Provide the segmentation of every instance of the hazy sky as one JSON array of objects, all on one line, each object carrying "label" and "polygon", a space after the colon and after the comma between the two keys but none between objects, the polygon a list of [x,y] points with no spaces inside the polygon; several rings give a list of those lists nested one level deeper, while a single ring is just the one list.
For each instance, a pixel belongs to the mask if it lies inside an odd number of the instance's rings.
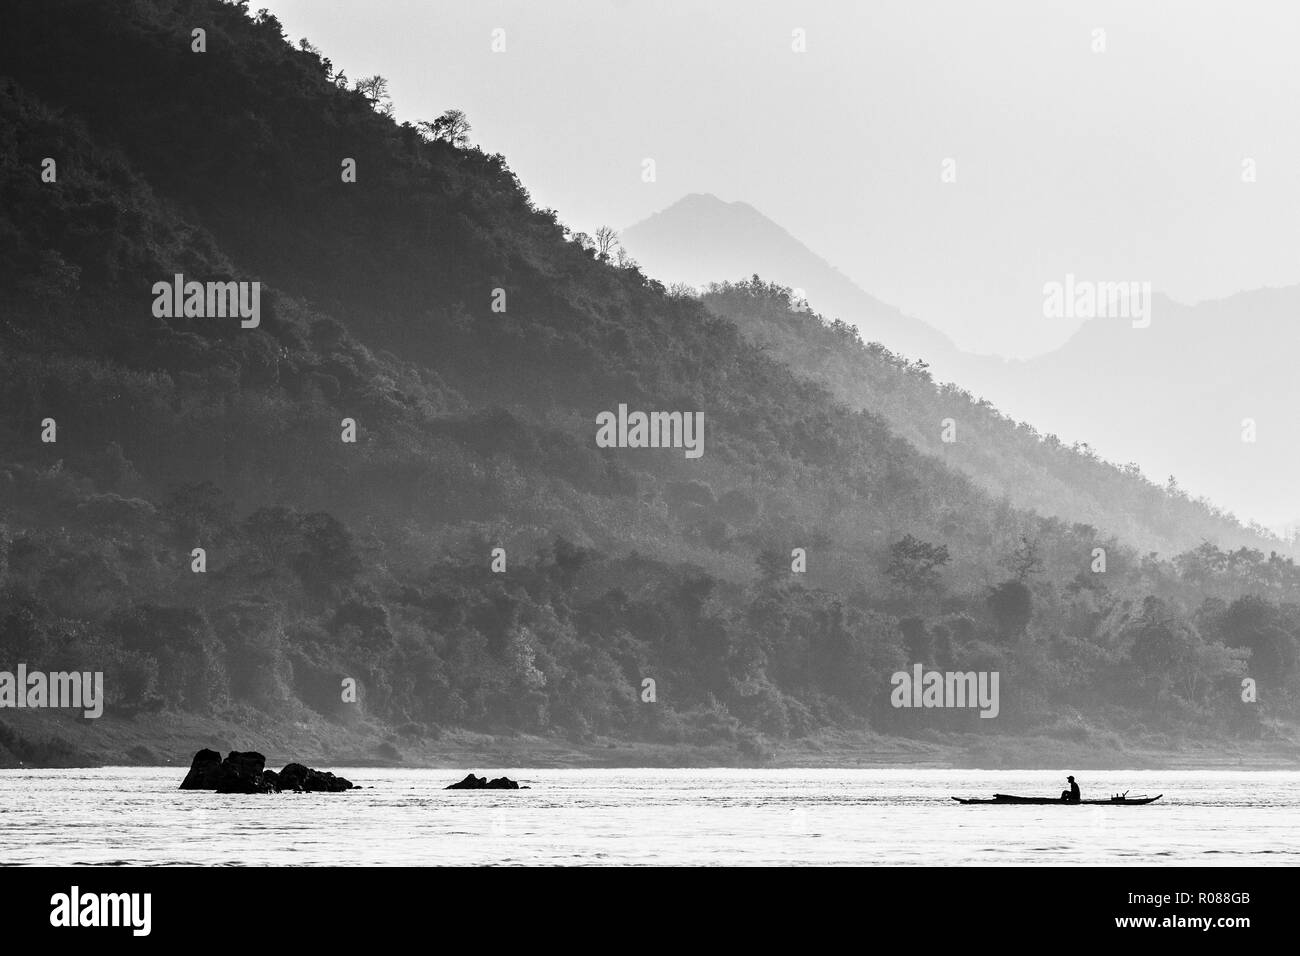
[{"label": "hazy sky", "polygon": [[[695,191],[748,201],[874,294],[932,323],[968,350],[1027,356],[1055,346],[1073,330],[1073,320],[1043,318],[1042,284],[1072,272],[1082,279],[1147,281],[1180,301],[1193,302],[1253,287],[1300,283],[1300,5],[1292,2],[1053,2],[1049,0],[848,2],[612,0],[490,2],[394,0],[256,0],[269,5],[293,40],[305,35],[352,78],[377,71],[389,78],[399,119],[431,118],[452,105],[469,113],[476,143],[505,155],[539,204],[556,208],[565,222],[589,232],[602,223],[625,227]],[[657,182],[641,182],[641,161],[655,158]],[[957,182],[941,183],[941,163],[956,160]],[[806,30],[807,53],[791,51],[795,28]],[[506,52],[490,52],[495,28],[505,29]],[[1258,181],[1242,183],[1242,162],[1253,158]],[[1105,30],[1105,53],[1093,53],[1094,29]]]}]

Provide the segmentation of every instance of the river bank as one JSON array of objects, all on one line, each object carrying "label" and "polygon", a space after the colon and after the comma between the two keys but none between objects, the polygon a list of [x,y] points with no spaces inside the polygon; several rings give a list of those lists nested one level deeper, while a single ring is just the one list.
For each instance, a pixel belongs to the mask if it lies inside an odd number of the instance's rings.
[{"label": "river bank", "polygon": [[1094,740],[1031,734],[984,735],[928,732],[925,737],[885,736],[868,730],[831,729],[800,740],[739,744],[729,741],[699,745],[630,741],[596,736],[581,740],[520,734],[492,734],[446,729],[436,735],[398,734],[386,727],[361,721],[346,726],[313,716],[276,722],[258,714],[236,719],[168,713],[126,718],[110,716],[90,721],[55,712],[7,712],[0,719],[0,767],[174,766],[184,771],[197,749],[254,750],[265,754],[270,765],[297,759],[316,766],[466,768],[491,767],[582,768],[672,767],[791,767],[981,769],[1073,769],[1300,770],[1300,745],[1290,740],[1261,741],[1172,739],[1165,734],[1122,739],[1110,732]]}]

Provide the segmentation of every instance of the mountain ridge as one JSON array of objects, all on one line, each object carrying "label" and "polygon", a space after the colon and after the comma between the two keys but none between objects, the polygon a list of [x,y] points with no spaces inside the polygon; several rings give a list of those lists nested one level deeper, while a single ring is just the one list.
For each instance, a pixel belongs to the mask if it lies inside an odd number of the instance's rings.
[{"label": "mountain ridge", "polygon": [[[799,242],[788,231],[746,202],[727,202],[709,193],[693,193],[622,231],[621,241],[649,273],[697,286],[735,276],[754,274],[804,292],[820,311],[835,315],[855,314],[869,338],[890,342],[891,350],[932,364],[945,362],[959,354],[954,344],[940,331],[866,293],[838,268]],[[736,234],[744,234],[743,251],[732,255],[726,250],[740,247],[734,240]],[[691,243],[705,243],[712,251],[709,257],[700,256],[698,247]],[[732,211],[740,209],[748,223],[733,223]],[[680,241],[688,234],[692,242]]]},{"label": "mountain ridge", "polygon": [[[1058,434],[1119,464],[1140,460],[1144,470],[1160,479],[1173,474],[1193,485],[1196,495],[1220,508],[1252,499],[1249,489],[1264,483],[1270,504],[1262,506],[1265,523],[1254,533],[1266,542],[1293,517],[1285,481],[1300,465],[1300,423],[1281,413],[1300,397],[1287,368],[1300,359],[1300,341],[1285,317],[1300,309],[1300,287],[1254,290],[1188,307],[1156,291],[1152,296],[1153,320],[1149,328],[1134,328],[1129,318],[1087,318],[1061,346],[1028,359],[965,353],[919,320],[908,317],[865,292],[754,207],[694,193],[628,229],[622,235],[629,252],[652,274],[697,287],[756,274],[797,291],[816,312],[846,321],[899,356],[924,363],[933,378],[993,402],[1003,412],[1047,434]],[[1239,427],[1254,407],[1256,417],[1269,416],[1268,429],[1249,450],[1244,448]],[[1220,413],[1239,405],[1235,421]],[[1159,390],[1151,387],[1154,370],[1160,369]],[[744,208],[743,221],[737,221],[733,210]],[[742,268],[747,260],[762,267]],[[1201,423],[1213,423],[1207,435]]]}]

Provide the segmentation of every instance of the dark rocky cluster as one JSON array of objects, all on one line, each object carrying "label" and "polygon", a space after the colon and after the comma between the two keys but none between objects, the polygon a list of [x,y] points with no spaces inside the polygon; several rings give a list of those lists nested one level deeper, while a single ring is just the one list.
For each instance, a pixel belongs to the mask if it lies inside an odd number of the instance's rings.
[{"label": "dark rocky cluster", "polygon": [[180,786],[181,790],[214,790],[219,793],[337,792],[352,789],[355,785],[346,779],[329,772],[318,771],[299,763],[289,763],[279,772],[265,769],[265,758],[261,753],[232,751],[224,760],[218,752],[204,748],[195,754],[190,770]]},{"label": "dark rocky cluster", "polygon": [[471,771],[462,781],[450,785],[444,789],[520,789],[519,783],[503,776],[489,781],[486,777],[477,777]]}]

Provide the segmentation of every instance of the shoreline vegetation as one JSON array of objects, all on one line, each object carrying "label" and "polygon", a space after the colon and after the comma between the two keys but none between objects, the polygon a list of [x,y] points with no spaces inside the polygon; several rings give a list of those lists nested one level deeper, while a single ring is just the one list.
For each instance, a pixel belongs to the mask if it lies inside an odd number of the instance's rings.
[{"label": "shoreline vegetation", "polygon": [[466,767],[556,769],[603,768],[769,768],[1037,770],[1064,766],[1092,770],[1300,770],[1300,745],[1292,741],[1180,740],[1155,733],[1123,740],[1108,732],[1080,740],[1042,733],[992,735],[956,732],[922,731],[913,736],[879,734],[866,729],[834,729],[792,741],[772,742],[763,753],[748,752],[731,743],[679,744],[621,740],[599,736],[584,740],[524,734],[445,730],[436,735],[398,736],[376,725],[343,727],[323,721],[243,722],[170,713],[162,726],[153,721],[106,717],[92,723],[61,715],[32,713],[0,720],[0,770],[116,766],[173,767],[184,773],[197,749],[257,750],[272,764],[290,760],[347,768],[462,769]]}]

